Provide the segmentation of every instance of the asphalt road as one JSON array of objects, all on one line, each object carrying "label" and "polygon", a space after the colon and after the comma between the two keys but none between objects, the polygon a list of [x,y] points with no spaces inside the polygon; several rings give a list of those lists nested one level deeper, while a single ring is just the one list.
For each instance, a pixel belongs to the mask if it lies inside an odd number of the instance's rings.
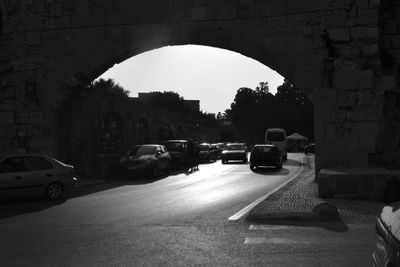
[{"label": "asphalt road", "polygon": [[9,200],[0,202],[0,266],[7,266],[274,266],[369,266],[373,231],[373,225],[349,225],[349,231],[342,233],[336,232],[328,227],[288,225],[254,225],[243,220],[233,221],[227,220],[254,201],[289,179],[300,171],[303,154],[291,154],[281,170],[271,169],[256,173],[250,172],[248,164],[236,163],[222,165],[220,161],[213,163],[200,165],[200,170],[190,174],[178,173],[152,181],[129,181],[79,190],[71,194],[63,201],[54,203],[39,199],[19,200]]}]

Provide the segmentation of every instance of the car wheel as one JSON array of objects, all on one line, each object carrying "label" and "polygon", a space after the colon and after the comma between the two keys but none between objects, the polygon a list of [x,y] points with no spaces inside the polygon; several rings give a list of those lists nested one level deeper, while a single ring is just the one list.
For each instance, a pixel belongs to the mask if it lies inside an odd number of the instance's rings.
[{"label": "car wheel", "polygon": [[283,161],[286,161],[287,160],[287,156],[283,156]]},{"label": "car wheel", "polygon": [[46,187],[45,191],[45,195],[47,199],[51,200],[55,200],[60,199],[63,193],[63,187],[61,183],[57,182],[53,182]]},{"label": "car wheel", "polygon": [[256,166],[252,164],[250,164],[250,168],[253,172],[256,168]]}]

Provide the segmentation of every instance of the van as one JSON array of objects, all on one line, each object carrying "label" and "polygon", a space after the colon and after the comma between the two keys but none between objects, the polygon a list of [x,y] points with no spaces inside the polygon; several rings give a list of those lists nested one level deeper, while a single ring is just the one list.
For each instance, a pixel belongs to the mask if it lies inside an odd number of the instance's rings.
[{"label": "van", "polygon": [[265,137],[265,144],[273,144],[277,146],[282,156],[283,160],[287,160],[286,138],[286,133],[285,129],[279,128],[270,128],[266,130]]}]

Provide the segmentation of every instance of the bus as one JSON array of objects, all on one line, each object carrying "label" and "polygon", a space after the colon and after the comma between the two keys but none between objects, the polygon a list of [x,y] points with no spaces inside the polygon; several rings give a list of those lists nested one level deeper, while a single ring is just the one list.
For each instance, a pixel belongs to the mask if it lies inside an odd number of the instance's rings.
[{"label": "bus", "polygon": [[279,128],[270,128],[266,130],[265,137],[265,144],[273,144],[277,146],[282,156],[283,160],[287,160],[286,138],[286,133],[285,129]]}]

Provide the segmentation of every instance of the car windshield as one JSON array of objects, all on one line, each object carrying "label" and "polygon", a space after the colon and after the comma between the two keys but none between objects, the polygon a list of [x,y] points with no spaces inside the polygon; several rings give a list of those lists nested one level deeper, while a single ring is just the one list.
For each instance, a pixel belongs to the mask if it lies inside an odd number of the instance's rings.
[{"label": "car windshield", "polygon": [[182,143],[180,142],[167,142],[163,143],[166,148],[170,151],[178,151],[182,149]]},{"label": "car windshield", "polygon": [[267,136],[267,140],[272,141],[284,141],[285,137],[283,132],[268,132]]},{"label": "car windshield", "polygon": [[231,144],[233,145],[227,145],[225,148],[225,150],[244,150],[245,148],[245,146],[240,144],[234,144],[236,145]]},{"label": "car windshield", "polygon": [[130,156],[135,156],[150,155],[154,155],[156,151],[156,147],[152,146],[140,146],[136,147],[130,151]]},{"label": "car windshield", "polygon": [[200,146],[200,151],[208,151],[210,149],[210,145],[200,145],[199,148]]}]

